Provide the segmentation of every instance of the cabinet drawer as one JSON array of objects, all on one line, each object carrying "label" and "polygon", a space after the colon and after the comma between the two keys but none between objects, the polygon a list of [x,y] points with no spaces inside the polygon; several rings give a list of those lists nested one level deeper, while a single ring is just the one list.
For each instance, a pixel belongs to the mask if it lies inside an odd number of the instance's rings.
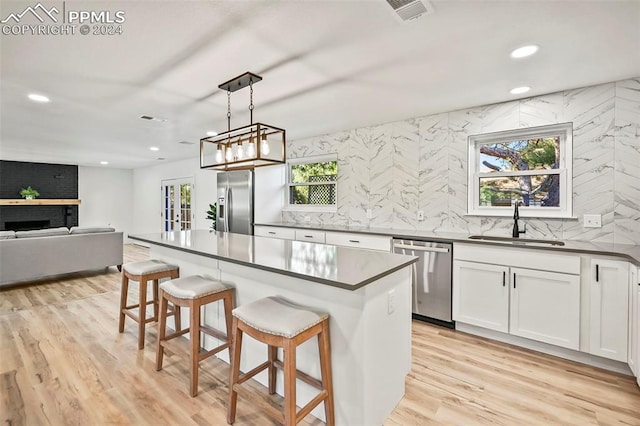
[{"label": "cabinet drawer", "polygon": [[259,236],[278,238],[284,239],[291,240],[295,239],[295,230],[290,228],[286,228],[266,226],[255,226],[254,229],[254,235]]},{"label": "cabinet drawer", "polygon": [[326,235],[326,243],[334,245],[353,247],[367,249],[385,251],[391,251],[391,237],[374,235],[354,234],[349,233],[327,232]]},{"label": "cabinet drawer", "polygon": [[325,243],[325,232],[321,231],[309,230],[305,230],[295,229],[295,239],[299,241],[307,241],[319,243]]},{"label": "cabinet drawer", "polygon": [[559,253],[558,251],[546,251],[542,248],[538,249],[528,249],[512,247],[501,247],[493,245],[486,245],[466,244],[454,243],[454,260],[461,260],[491,264],[497,264],[525,268],[580,275],[580,256],[576,254]]}]

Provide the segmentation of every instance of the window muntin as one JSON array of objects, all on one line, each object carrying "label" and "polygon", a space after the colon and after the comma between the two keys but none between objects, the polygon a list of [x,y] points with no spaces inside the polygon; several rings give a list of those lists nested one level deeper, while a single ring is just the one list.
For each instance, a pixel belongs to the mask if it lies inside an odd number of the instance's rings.
[{"label": "window muntin", "polygon": [[518,202],[522,203],[521,215],[532,217],[572,217],[571,168],[572,123],[562,123],[560,124],[471,136],[469,138],[469,148],[468,213],[472,215],[511,216],[514,203]]},{"label": "window muntin", "polygon": [[337,205],[337,178],[338,174],[337,155],[308,157],[288,161],[288,207],[292,209],[308,209],[310,210],[335,209]]}]

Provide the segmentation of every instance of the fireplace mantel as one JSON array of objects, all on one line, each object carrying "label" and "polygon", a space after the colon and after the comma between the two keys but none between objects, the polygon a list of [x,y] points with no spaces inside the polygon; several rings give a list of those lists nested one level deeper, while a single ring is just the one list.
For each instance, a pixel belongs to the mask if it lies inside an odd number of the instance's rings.
[{"label": "fireplace mantel", "polygon": [[7,205],[5,206],[14,205],[77,205],[81,204],[81,199],[33,199],[29,200],[23,199],[0,199],[0,205]]}]

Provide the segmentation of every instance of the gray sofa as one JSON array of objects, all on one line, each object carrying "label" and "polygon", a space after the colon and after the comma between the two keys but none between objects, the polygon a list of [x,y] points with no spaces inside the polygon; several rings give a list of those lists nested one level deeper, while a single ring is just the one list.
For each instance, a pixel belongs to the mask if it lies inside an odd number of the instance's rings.
[{"label": "gray sofa", "polygon": [[112,228],[90,228],[74,227],[70,229],[65,227],[30,231],[0,231],[0,287],[22,283],[62,274],[115,266],[120,270],[123,262],[123,232],[117,232]]}]

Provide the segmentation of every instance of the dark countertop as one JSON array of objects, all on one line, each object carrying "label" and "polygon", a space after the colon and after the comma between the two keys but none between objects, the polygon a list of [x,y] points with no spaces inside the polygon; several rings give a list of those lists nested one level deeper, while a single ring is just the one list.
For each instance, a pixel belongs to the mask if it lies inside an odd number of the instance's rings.
[{"label": "dark countertop", "polygon": [[528,249],[540,249],[552,251],[569,252],[621,257],[640,266],[640,245],[604,243],[575,240],[562,240],[565,244],[561,246],[540,243],[528,242],[525,237],[516,242],[505,242],[469,239],[470,234],[466,233],[438,232],[403,229],[373,228],[358,226],[319,225],[280,222],[278,223],[256,223],[255,226],[271,226],[337,232],[345,232],[387,236],[397,238],[424,240],[442,242],[477,244],[500,246],[515,246]]},{"label": "dark countertop", "polygon": [[129,238],[156,245],[246,266],[295,277],[349,290],[355,290],[416,262],[418,257],[384,252],[297,241],[205,230],[191,230],[156,233],[140,235],[128,235]]}]

